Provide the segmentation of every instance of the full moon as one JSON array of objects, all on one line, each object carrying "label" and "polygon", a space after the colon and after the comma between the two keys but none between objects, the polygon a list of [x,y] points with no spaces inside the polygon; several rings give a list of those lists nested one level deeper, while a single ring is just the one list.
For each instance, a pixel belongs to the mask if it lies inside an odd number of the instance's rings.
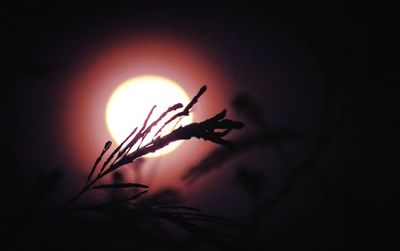
[{"label": "full moon", "polygon": [[[156,119],[167,109],[171,106],[177,103],[182,103],[184,106],[191,101],[185,91],[176,83],[166,78],[160,76],[146,75],[130,78],[117,87],[109,98],[106,108],[105,116],[107,128],[115,142],[119,144],[130,134],[135,127],[141,128],[151,109],[155,105],[157,105],[149,121],[149,124]],[[192,120],[193,114],[183,117],[178,123],[174,122],[170,123],[169,127],[164,128],[162,135],[164,135],[178,126],[189,124]],[[154,153],[148,154],[144,157],[157,157],[171,152],[177,148],[182,142],[175,142]],[[163,121],[156,127],[154,127],[152,131],[143,142],[142,145],[150,142],[155,134],[164,122]],[[170,118],[167,115],[166,119]]]}]

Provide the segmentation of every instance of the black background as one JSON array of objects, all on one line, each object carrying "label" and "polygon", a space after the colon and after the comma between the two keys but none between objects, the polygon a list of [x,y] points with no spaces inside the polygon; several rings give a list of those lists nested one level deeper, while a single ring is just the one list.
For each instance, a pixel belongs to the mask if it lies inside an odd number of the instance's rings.
[{"label": "black background", "polygon": [[[284,51],[288,44],[301,43],[310,59],[314,62],[317,75],[323,79],[321,84],[328,94],[322,97],[321,108],[325,102],[349,100],[351,105],[343,107],[339,105],[331,107],[333,114],[343,110],[349,114],[340,133],[334,135],[328,154],[322,156],[322,162],[341,166],[342,173],[336,184],[340,189],[327,192],[326,199],[334,214],[325,217],[318,227],[303,225],[291,226],[284,223],[280,234],[271,237],[259,227],[258,234],[247,248],[306,249],[337,250],[358,249],[376,245],[381,248],[389,244],[393,237],[389,227],[393,223],[391,204],[395,199],[397,180],[394,173],[397,168],[396,156],[398,147],[395,135],[398,113],[396,105],[399,74],[393,63],[396,54],[393,37],[395,20],[388,7],[355,5],[337,2],[315,5],[280,3],[259,4],[209,3],[184,4],[160,3],[132,3],[97,2],[89,4],[53,3],[23,3],[1,9],[2,45],[2,144],[2,217],[8,223],[1,226],[2,238],[9,232],[12,237],[11,249],[18,240],[18,230],[23,213],[20,205],[29,199],[26,191],[30,188],[29,177],[35,174],[35,166],[63,162],[52,155],[50,142],[60,131],[53,130],[54,111],[58,109],[54,93],[58,91],[56,83],[41,81],[43,76],[53,76],[55,80],[64,73],[63,68],[78,61],[85,52],[80,50],[81,45],[87,45],[93,38],[113,29],[119,24],[138,29],[157,29],[174,32],[197,39],[218,51],[219,62],[226,62],[237,83],[256,82],[261,86],[266,76],[265,69],[273,66],[263,57],[270,53],[266,48],[267,41]],[[25,158],[30,158],[30,166],[18,166]],[[300,80],[298,86],[309,86]],[[305,204],[301,197],[293,199]],[[310,88],[310,96],[316,95]],[[304,66],[292,64],[293,68]]]}]

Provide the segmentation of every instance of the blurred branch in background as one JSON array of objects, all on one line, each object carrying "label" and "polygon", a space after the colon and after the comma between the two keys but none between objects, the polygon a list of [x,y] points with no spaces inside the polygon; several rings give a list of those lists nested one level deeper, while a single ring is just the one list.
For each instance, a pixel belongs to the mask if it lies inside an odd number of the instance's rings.
[{"label": "blurred branch in background", "polygon": [[[241,154],[244,154],[261,146],[272,146],[272,150],[278,152],[284,166],[289,172],[288,179],[282,182],[280,189],[273,194],[263,198],[261,192],[266,186],[265,179],[262,173],[252,170],[246,165],[238,165],[234,184],[247,190],[251,196],[258,197],[258,202],[254,209],[253,213],[249,216],[239,238],[236,238],[236,244],[244,249],[252,246],[258,226],[261,222],[261,218],[269,212],[271,208],[285,197],[291,190],[300,177],[311,170],[318,172],[317,167],[318,162],[332,140],[349,121],[349,117],[356,107],[357,100],[351,97],[338,97],[336,92],[332,88],[326,90],[325,98],[323,100],[323,105],[321,109],[319,131],[311,133],[299,131],[294,129],[271,129],[266,118],[263,117],[261,108],[248,96],[244,95],[238,95],[232,102],[233,106],[239,115],[249,122],[257,126],[258,132],[252,133],[232,140],[235,144],[237,148],[236,155],[220,147],[211,152],[197,164],[188,169],[182,178],[186,182],[191,183],[217,169],[222,168],[225,163]],[[283,143],[300,140],[311,142],[312,147],[309,156],[305,157],[302,163],[298,164],[291,163],[288,155],[284,152]],[[332,182],[326,181],[326,177],[320,177],[326,184],[331,186],[333,190],[342,191]]]}]

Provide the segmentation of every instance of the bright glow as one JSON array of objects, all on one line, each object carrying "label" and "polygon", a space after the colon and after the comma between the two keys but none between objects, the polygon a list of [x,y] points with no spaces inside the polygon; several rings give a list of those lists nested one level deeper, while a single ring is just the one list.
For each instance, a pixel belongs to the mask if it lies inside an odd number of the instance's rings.
[{"label": "bright glow", "polygon": [[[106,123],[109,131],[114,140],[119,144],[130,134],[135,127],[141,128],[149,112],[154,105],[157,105],[149,122],[149,124],[165,111],[169,107],[177,103],[182,103],[184,106],[190,102],[189,97],[179,85],[170,80],[159,76],[145,75],[129,79],[116,88],[108,101],[106,109]],[[177,126],[189,124],[192,120],[192,113],[188,116],[185,116],[179,123],[173,122],[163,130],[162,136],[171,131]],[[182,142],[175,142],[160,150],[154,153],[146,155],[146,157],[156,157],[171,152],[179,146]],[[142,146],[150,142],[154,135],[163,123],[162,121],[159,126],[153,128],[152,133],[150,133],[142,144]],[[170,115],[165,118],[168,119]]]}]

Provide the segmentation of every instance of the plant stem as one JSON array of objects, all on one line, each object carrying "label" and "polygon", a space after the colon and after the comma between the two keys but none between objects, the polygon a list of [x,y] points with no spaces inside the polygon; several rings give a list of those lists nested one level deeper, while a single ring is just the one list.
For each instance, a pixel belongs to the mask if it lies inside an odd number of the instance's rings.
[{"label": "plant stem", "polygon": [[83,195],[88,189],[89,191],[89,186],[87,185],[85,185],[79,193],[72,199],[65,204],[63,208],[66,209],[70,208],[71,205],[81,197],[81,195]]},{"label": "plant stem", "polygon": [[85,184],[85,185],[77,195],[65,204],[63,208],[66,209],[70,208],[71,205],[76,201],[86,192],[92,188],[90,187],[100,179],[106,175],[104,173],[100,173],[97,177],[90,182]]}]

